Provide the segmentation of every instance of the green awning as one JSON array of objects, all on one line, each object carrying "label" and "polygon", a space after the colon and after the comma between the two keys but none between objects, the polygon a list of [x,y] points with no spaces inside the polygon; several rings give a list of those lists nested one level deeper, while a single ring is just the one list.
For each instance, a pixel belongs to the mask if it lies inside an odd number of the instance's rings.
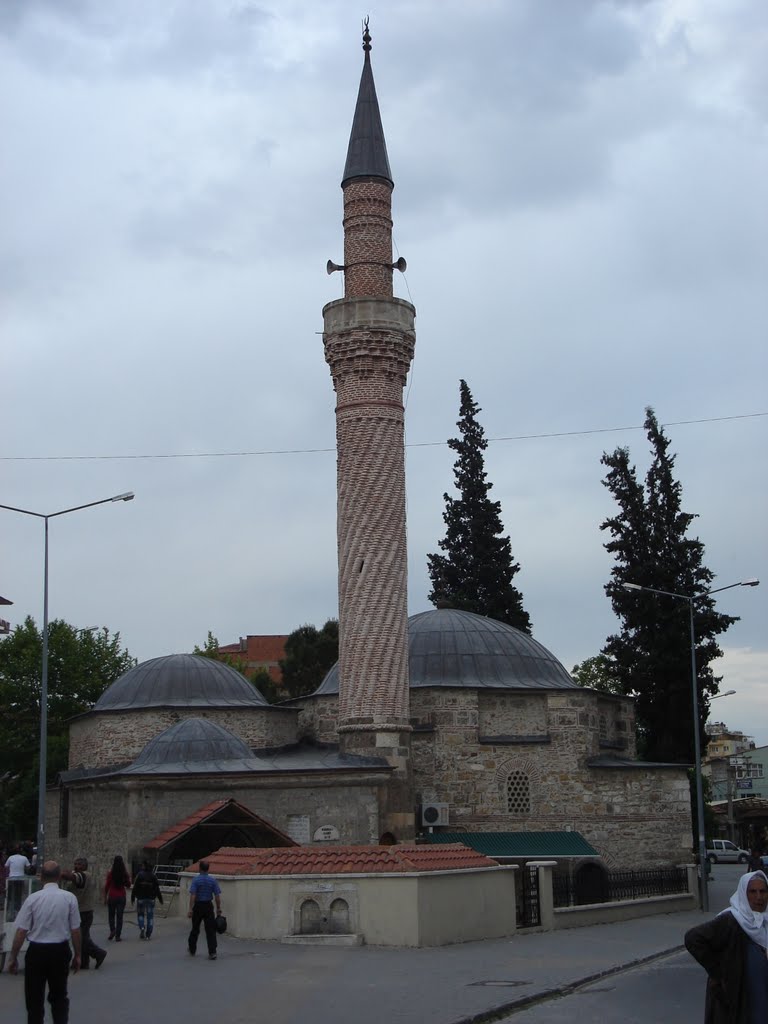
[{"label": "green awning", "polygon": [[598,853],[580,833],[575,831],[529,832],[450,832],[430,833],[423,837],[427,842],[435,844],[452,843],[462,843],[476,851],[493,858],[523,857],[540,859],[587,856],[598,857]]}]

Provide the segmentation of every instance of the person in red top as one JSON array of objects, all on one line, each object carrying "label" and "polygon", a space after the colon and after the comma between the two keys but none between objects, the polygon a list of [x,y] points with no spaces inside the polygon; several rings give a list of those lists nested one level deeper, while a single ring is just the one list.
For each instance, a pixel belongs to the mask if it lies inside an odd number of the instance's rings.
[{"label": "person in red top", "polygon": [[110,931],[108,936],[109,940],[121,941],[121,936],[124,910],[126,905],[127,889],[131,884],[131,880],[123,859],[120,855],[116,855],[113,861],[112,868],[107,874],[104,889],[104,899],[107,904],[109,925]]}]

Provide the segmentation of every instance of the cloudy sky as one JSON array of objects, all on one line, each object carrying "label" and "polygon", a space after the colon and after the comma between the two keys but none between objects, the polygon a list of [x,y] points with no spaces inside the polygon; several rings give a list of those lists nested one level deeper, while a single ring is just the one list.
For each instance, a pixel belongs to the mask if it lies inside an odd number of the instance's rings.
[{"label": "cloudy sky", "polygon": [[[341,275],[325,276],[325,261],[342,259],[340,180],[362,62],[360,18],[370,13],[374,70],[393,174],[396,252],[409,262],[395,289],[417,307],[417,348],[407,392],[410,611],[427,609],[426,557],[442,536],[443,493],[451,484],[459,378],[468,380],[490,439],[486,465],[522,570],[517,577],[537,637],[568,666],[598,651],[616,624],[602,589],[611,568],[598,524],[614,509],[602,480],[601,452],[626,444],[642,473],[648,464],[643,407],[652,404],[672,439],[685,498],[719,586],[767,574],[766,507],[768,217],[768,8],[762,0],[397,0],[364,8],[344,0],[4,0],[0,7],[1,124],[2,503],[47,513],[134,489],[137,500],[75,512],[50,522],[50,611],[79,626],[107,625],[140,660],[193,648],[211,629],[223,644],[248,633],[282,633],[336,614],[334,394],[322,350],[322,305],[340,295]],[[768,744],[768,583],[727,592],[718,607],[742,619],[725,637],[724,686],[739,692],[713,705],[713,714]],[[15,602],[4,614],[14,623],[42,613],[43,529],[40,520],[2,511],[0,593]]]}]

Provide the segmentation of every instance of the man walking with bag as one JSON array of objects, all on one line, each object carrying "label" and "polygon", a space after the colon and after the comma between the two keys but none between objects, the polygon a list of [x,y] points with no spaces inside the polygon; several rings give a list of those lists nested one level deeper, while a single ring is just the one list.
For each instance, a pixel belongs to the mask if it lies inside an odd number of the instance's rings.
[{"label": "man walking with bag", "polygon": [[[217,932],[214,916],[221,914],[221,892],[219,884],[215,878],[209,874],[209,862],[199,861],[199,875],[192,881],[189,891],[189,904],[188,917],[192,919],[192,926],[188,940],[189,954],[195,956],[201,923],[204,925],[210,961],[217,958]],[[214,898],[216,905],[216,915],[213,908]]]}]

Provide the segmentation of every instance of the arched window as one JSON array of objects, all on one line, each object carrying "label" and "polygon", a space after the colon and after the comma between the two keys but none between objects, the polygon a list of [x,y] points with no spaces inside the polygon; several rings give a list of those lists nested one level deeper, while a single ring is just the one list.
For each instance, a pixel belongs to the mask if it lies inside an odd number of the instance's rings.
[{"label": "arched window", "polygon": [[529,775],[523,770],[517,769],[510,772],[506,780],[507,810],[513,814],[525,815],[530,814],[530,782]]}]

